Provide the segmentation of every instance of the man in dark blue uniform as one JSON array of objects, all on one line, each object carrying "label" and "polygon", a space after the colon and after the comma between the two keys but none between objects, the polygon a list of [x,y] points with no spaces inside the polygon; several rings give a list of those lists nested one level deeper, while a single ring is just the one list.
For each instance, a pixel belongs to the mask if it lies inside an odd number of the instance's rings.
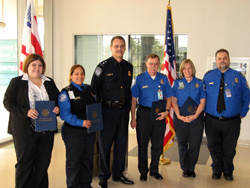
[{"label": "man in dark blue uniform", "polygon": [[91,83],[93,90],[97,97],[97,100],[102,103],[104,129],[99,133],[99,155],[100,159],[99,168],[99,188],[107,188],[107,180],[111,177],[110,167],[110,152],[112,144],[114,143],[113,158],[112,177],[114,181],[118,181],[130,185],[135,183],[123,175],[125,164],[125,158],[127,149],[128,135],[128,129],[129,113],[131,105],[131,87],[133,71],[133,66],[125,60],[123,58],[126,47],[124,38],[120,36],[112,37],[110,48],[112,52],[112,57],[100,63],[96,68]]},{"label": "man in dark blue uniform", "polygon": [[[147,71],[137,76],[135,84],[132,87],[132,95],[131,118],[131,127],[136,128],[138,147],[138,166],[140,174],[140,181],[147,181],[147,174],[149,170],[149,174],[156,179],[160,180],[164,179],[158,171],[159,159],[163,149],[163,145],[164,135],[166,127],[165,119],[169,112],[171,105],[172,88],[171,87],[166,76],[162,74],[157,72],[160,64],[158,55],[154,54],[150,54],[147,59],[146,65],[147,67]],[[156,120],[151,120],[151,112],[152,102],[167,99],[166,107],[166,111],[158,114],[159,116]],[[149,140],[151,140],[152,145],[151,150],[151,159],[150,168],[148,168],[148,157],[147,152]],[[137,111],[137,115],[135,119],[135,113],[137,98],[139,98],[139,107]]]},{"label": "man in dark blue uniform", "polygon": [[234,171],[233,159],[236,153],[235,149],[240,132],[241,119],[246,116],[249,109],[249,88],[246,79],[241,73],[229,68],[230,63],[229,52],[224,49],[219,49],[215,55],[217,68],[206,73],[203,79],[206,87],[207,100],[206,107],[206,120],[205,129],[208,142],[208,147],[213,161],[212,166],[213,171],[212,178],[215,179],[220,179],[222,172],[226,180],[233,181],[233,169]]}]

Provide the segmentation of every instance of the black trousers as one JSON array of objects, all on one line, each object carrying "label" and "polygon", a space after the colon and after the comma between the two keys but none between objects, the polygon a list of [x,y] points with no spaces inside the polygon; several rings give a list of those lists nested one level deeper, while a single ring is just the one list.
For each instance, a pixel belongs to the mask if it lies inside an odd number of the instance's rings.
[{"label": "black trousers", "polygon": [[92,180],[92,172],[91,168],[93,163],[94,148],[95,138],[95,133],[87,133],[87,129],[82,127],[76,127],[64,124],[62,128],[62,134],[66,149],[66,165],[67,187],[70,188],[89,188],[91,184]]},{"label": "black trousers", "polygon": [[40,133],[35,132],[29,136],[13,136],[14,145],[17,159],[17,162],[15,166],[16,170],[16,175],[15,180],[16,182],[15,187],[18,188],[48,188],[48,177],[47,170],[49,166],[50,162],[54,139],[54,133],[50,132]]},{"label": "black trousers", "polygon": [[[151,120],[151,111],[143,108],[139,107],[137,111],[137,125],[136,129],[138,146],[138,165],[139,171],[142,175],[146,175],[148,173],[149,169],[151,173],[158,173],[158,168],[160,155],[162,154],[163,149],[164,133],[165,135],[166,125],[165,120]],[[152,145],[151,150],[151,158],[150,169],[148,167],[148,144],[150,140]]]},{"label": "black trousers", "polygon": [[103,119],[104,129],[100,131],[99,136],[99,179],[102,180],[107,180],[111,177],[110,166],[110,153],[113,142],[114,144],[113,156],[112,177],[115,178],[121,177],[124,170],[125,164],[125,158],[127,150],[128,134],[128,127],[129,117],[130,105],[126,105],[125,107],[119,109],[115,108],[113,109],[109,109],[105,107],[102,108],[103,114]]},{"label": "black trousers", "polygon": [[206,115],[206,117],[205,130],[208,142],[207,145],[211,155],[213,163],[212,166],[213,172],[223,172],[227,174],[232,173],[234,169],[233,160],[234,157],[236,153],[235,149],[237,145],[237,141],[239,137],[240,131],[240,127],[241,121],[240,117],[234,119],[222,121],[217,119],[215,119],[210,116]]},{"label": "black trousers", "polygon": [[200,147],[202,140],[204,128],[204,113],[201,113],[199,117],[194,121],[190,123],[186,123],[178,119],[176,115],[174,113],[174,125],[178,143],[179,157],[181,169],[184,171],[188,171],[193,172],[195,168],[195,166],[198,160],[200,149]]}]

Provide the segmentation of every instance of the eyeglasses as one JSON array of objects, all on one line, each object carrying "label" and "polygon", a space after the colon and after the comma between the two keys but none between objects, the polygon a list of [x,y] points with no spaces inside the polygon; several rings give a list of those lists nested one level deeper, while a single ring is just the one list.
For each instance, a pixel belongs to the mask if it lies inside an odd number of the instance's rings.
[{"label": "eyeglasses", "polygon": [[125,48],[125,45],[119,45],[121,46],[117,45],[114,45],[113,48],[116,49],[120,48],[123,49]]},{"label": "eyeglasses", "polygon": [[153,66],[159,66],[159,63],[155,63],[149,62],[147,63],[151,66],[155,65]]}]

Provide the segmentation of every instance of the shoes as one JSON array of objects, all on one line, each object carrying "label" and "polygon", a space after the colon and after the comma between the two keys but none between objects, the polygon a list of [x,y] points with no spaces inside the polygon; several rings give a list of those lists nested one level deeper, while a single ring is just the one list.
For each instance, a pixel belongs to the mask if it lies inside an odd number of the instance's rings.
[{"label": "shoes", "polygon": [[183,171],[183,175],[182,173],[183,177],[188,178],[189,176],[189,172],[187,171]]},{"label": "shoes", "polygon": [[213,172],[212,177],[212,179],[217,180],[221,178],[221,172]]},{"label": "shoes", "polygon": [[140,175],[140,181],[147,181],[147,175]]},{"label": "shoes", "polygon": [[162,180],[163,178],[161,174],[157,173],[150,173],[150,176],[154,176],[154,178],[158,180]]},{"label": "shoes", "polygon": [[195,178],[196,177],[196,173],[194,171],[190,172],[189,170],[189,177]]},{"label": "shoes", "polygon": [[98,188],[108,188],[107,184],[107,180],[100,180],[99,183]]},{"label": "shoes", "polygon": [[113,181],[118,182],[119,181],[124,184],[128,185],[132,185],[135,183],[131,180],[130,180],[123,175],[122,176],[117,178],[113,178]]},{"label": "shoes", "polygon": [[227,173],[225,174],[224,172],[224,178],[229,181],[233,181],[233,175],[231,173]]}]

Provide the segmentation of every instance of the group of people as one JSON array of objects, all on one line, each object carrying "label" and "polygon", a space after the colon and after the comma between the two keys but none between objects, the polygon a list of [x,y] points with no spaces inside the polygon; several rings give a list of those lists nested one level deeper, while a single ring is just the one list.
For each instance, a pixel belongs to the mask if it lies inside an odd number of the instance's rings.
[{"label": "group of people", "polygon": [[[178,143],[180,162],[184,177],[195,177],[195,166],[197,162],[204,129],[205,128],[208,148],[212,158],[212,179],[220,179],[223,172],[226,180],[233,180],[233,159],[236,154],[235,150],[240,131],[241,119],[247,114],[249,107],[249,97],[250,93],[246,79],[242,74],[230,68],[230,60],[228,51],[224,49],[218,50],[215,55],[217,68],[206,73],[203,81],[195,77],[196,72],[193,62],[189,59],[184,60],[180,66],[181,77],[173,81],[175,86],[171,87],[166,76],[158,72],[160,64],[160,58],[155,54],[150,54],[147,58],[146,63],[147,71],[137,76],[132,86],[133,66],[123,58],[126,47],[124,38],[120,36],[114,36],[111,41],[110,49],[113,56],[99,63],[94,72],[90,85],[83,83],[85,78],[85,70],[83,66],[76,64],[71,67],[69,77],[69,85],[62,89],[61,94],[52,79],[44,75],[46,67],[44,60],[39,54],[30,54],[24,62],[23,70],[24,74],[12,79],[6,91],[3,102],[6,109],[10,112],[8,133],[12,134],[17,158],[15,184],[16,188],[43,187],[48,187],[48,175],[47,170],[50,163],[55,131],[35,132],[35,120],[39,114],[36,110],[35,101],[55,101],[54,113],[59,115],[64,122],[61,132],[66,150],[66,182],[68,188],[91,188],[92,176],[92,167],[96,134],[87,132],[92,122],[86,118],[86,105],[98,102],[102,104],[103,122],[103,130],[98,132],[99,154],[99,188],[108,188],[108,179],[112,176],[113,181],[133,186],[133,181],[123,174],[125,167],[128,139],[129,112],[131,111],[131,127],[136,129],[138,148],[138,167],[141,181],[147,181],[147,174],[158,180],[164,179],[158,170],[159,159],[163,149],[163,140],[166,127],[165,120],[169,113],[172,103],[174,110],[174,124]],[[184,116],[180,109],[190,96],[197,104],[197,108],[194,114]],[[151,119],[152,102],[166,99],[166,109],[158,114],[157,119]],[[151,151],[151,162],[148,166],[148,145],[150,140],[152,144]],[[113,146],[113,160],[112,171],[110,167],[110,153]]]}]

